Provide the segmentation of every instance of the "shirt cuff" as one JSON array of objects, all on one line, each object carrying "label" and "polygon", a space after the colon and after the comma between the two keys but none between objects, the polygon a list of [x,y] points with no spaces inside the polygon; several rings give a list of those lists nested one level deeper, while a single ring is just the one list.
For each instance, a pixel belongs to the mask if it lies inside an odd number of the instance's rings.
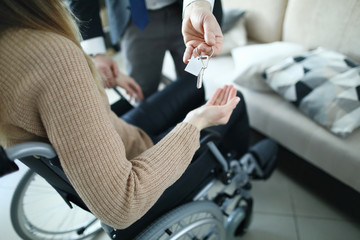
[{"label": "shirt cuff", "polygon": [[[200,1],[198,0],[184,0],[183,3],[183,14],[184,14],[186,7],[192,3],[196,1]],[[210,3],[211,5],[211,11],[213,11],[214,3],[215,0],[200,0],[202,1],[206,1]]]},{"label": "shirt cuff", "polygon": [[106,50],[104,37],[100,37],[102,36],[99,37],[91,38],[80,42],[81,45],[86,54],[90,55],[105,54],[106,54]]}]

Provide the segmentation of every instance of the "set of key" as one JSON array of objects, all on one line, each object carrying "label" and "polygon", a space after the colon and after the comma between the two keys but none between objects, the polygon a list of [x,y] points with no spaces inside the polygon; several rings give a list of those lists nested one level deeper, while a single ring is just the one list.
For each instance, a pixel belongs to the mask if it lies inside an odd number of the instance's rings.
[{"label": "set of key", "polygon": [[209,61],[212,56],[214,51],[209,55],[211,56],[205,55],[200,55],[198,52],[198,48],[199,48],[201,44],[196,48],[197,55],[199,56],[195,57],[192,57],[186,67],[185,70],[186,71],[196,76],[197,76],[197,87],[199,90],[202,86],[204,72],[205,70],[208,66]]},{"label": "set of key", "polygon": [[199,74],[197,78],[197,87],[199,90],[202,86],[204,72],[208,65],[210,58],[211,57],[204,55],[206,56],[199,56],[200,59],[202,63],[202,67]]}]

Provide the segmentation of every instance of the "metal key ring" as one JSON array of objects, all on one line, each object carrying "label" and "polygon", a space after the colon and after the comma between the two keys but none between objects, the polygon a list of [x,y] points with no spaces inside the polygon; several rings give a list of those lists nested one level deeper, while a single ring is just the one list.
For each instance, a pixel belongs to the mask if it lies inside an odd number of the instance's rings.
[{"label": "metal key ring", "polygon": [[[200,55],[198,52],[198,48],[203,44],[207,44],[204,42],[200,43],[196,48],[196,52],[199,57]],[[213,56],[214,52],[214,50],[212,46],[211,47],[212,51],[209,57],[210,58]]]}]

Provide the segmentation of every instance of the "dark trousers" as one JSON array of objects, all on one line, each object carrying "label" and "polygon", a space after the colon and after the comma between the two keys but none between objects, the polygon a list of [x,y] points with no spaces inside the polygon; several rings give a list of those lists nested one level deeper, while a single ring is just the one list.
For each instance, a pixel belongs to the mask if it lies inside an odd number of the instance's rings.
[{"label": "dark trousers", "polygon": [[182,59],[185,47],[181,31],[182,21],[182,8],[179,4],[175,3],[157,10],[152,10],[148,11],[150,21],[144,30],[139,29],[131,20],[121,39],[121,47],[124,57],[126,68],[130,76],[134,78],[141,87],[146,98],[156,92],[159,86],[164,58],[166,51],[168,51],[172,57],[177,76],[183,76],[185,65]]},{"label": "dark trousers", "polygon": [[[155,143],[168,133],[176,124],[184,119],[187,113],[193,109],[198,107],[205,103],[204,90],[196,88],[196,77],[188,76],[169,85],[162,91],[158,92],[150,97],[140,106],[129,111],[121,116],[125,121],[141,128],[151,136]],[[116,231],[117,239],[132,239],[141,230],[150,224],[157,218],[175,207],[191,200],[201,186],[205,185],[212,176],[212,170],[219,166],[209,151],[196,153],[192,162],[180,179],[167,189],[155,204],[142,218],[126,229]],[[234,152],[237,158],[247,152],[249,145],[249,124],[246,109],[245,100],[239,91],[238,94],[241,100],[230,118],[229,122],[225,125],[211,127],[210,129],[219,133],[220,137],[218,146],[223,153]]]}]

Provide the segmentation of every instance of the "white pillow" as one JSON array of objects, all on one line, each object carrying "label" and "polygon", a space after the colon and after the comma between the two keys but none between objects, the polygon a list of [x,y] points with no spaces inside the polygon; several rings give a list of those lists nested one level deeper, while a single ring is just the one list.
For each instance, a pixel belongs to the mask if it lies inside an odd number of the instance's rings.
[{"label": "white pillow", "polygon": [[234,74],[233,82],[245,87],[255,90],[260,91],[271,91],[271,88],[266,84],[264,79],[262,75],[267,68],[284,59],[290,57],[297,55],[306,51],[307,49],[303,46],[298,44],[287,42],[272,42],[274,43],[262,44],[258,44],[240,47],[236,48],[232,50],[232,55],[234,62],[235,67]]}]

